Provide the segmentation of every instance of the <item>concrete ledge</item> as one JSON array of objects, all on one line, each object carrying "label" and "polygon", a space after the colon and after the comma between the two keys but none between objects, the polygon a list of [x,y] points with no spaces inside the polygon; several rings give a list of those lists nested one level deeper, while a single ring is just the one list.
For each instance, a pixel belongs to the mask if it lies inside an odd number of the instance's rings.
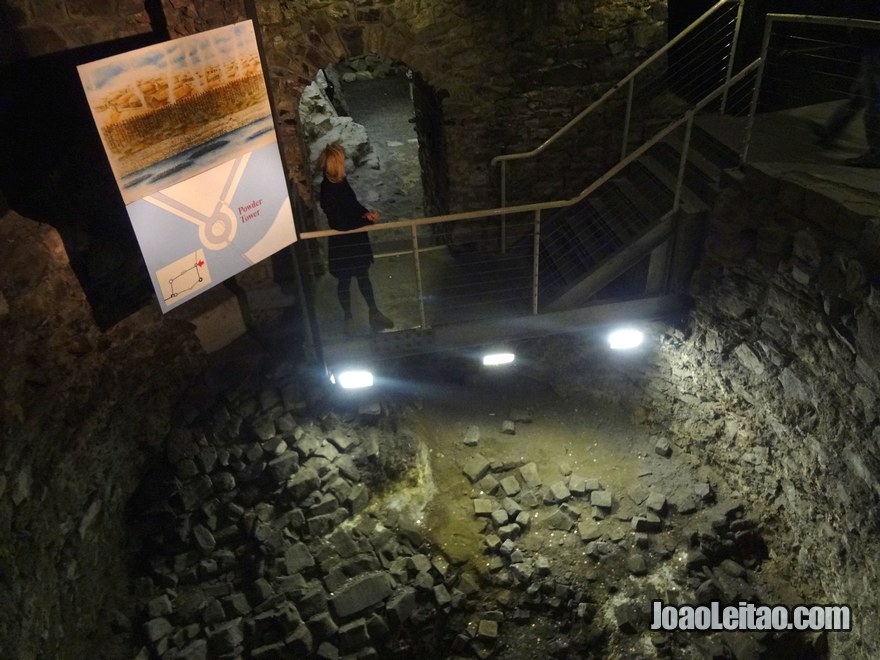
[{"label": "concrete ledge", "polygon": [[224,287],[218,285],[167,313],[168,317],[186,321],[194,325],[196,335],[206,353],[213,353],[225,347],[246,332],[246,328],[238,299],[234,294]]}]

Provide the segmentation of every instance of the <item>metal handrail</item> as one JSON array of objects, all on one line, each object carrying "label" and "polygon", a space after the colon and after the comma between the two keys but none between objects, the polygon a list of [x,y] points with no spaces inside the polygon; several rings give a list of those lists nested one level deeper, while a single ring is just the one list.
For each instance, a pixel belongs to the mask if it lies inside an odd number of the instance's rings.
[{"label": "metal handrail", "polygon": [[[609,180],[680,126],[689,120],[686,115],[672,122],[614,166],[575,197],[565,200],[533,203],[440,215],[416,219],[406,219],[378,224],[373,224],[344,232],[331,229],[309,231],[300,233],[300,239],[313,239],[346,234],[408,228],[450,222],[487,218],[535,211],[561,208],[577,204]],[[730,87],[738,83],[761,65],[762,61],[759,57],[741,70],[729,80],[714,90],[692,107],[691,111],[695,113],[704,108]]]},{"label": "metal handrail", "polygon": [[[733,65],[742,17],[743,0],[720,0],[621,80],[609,89],[535,149],[497,156],[490,161],[491,166],[501,163],[500,182],[500,204],[502,208],[507,206],[507,162],[517,160],[523,160],[539,155],[585,118],[603,105],[622,88],[627,87],[627,99],[621,146],[620,160],[625,159],[628,144],[636,77],[707,21],[724,6],[734,3],[738,5],[733,36],[725,74],[725,83],[729,83],[733,70]],[[501,245],[502,253],[506,252],[506,217],[502,213],[501,220]],[[727,98],[726,92],[721,98],[721,113],[726,108]]]},{"label": "metal handrail", "polygon": [[687,126],[687,132],[677,176],[673,207],[664,217],[676,211],[679,206],[683,184],[685,163],[688,157],[690,132],[696,113],[722,95],[726,95],[731,87],[759,68],[762,63],[761,59],[756,59],[697,103],[680,118],[668,125],[614,166],[575,197],[570,199],[517,205],[512,207],[502,207],[434,216],[424,218],[369,225],[345,232],[330,229],[305,232],[300,234],[300,239],[307,240],[346,234],[409,228],[411,236],[421,327],[428,328],[425,313],[419,253],[435,247],[419,248],[417,227],[449,222],[456,222],[530,212],[534,213],[532,289],[532,315],[538,314],[539,268],[540,237],[542,220],[542,211],[567,207],[579,203],[683,124]]},{"label": "metal handrail", "polygon": [[538,147],[529,151],[496,156],[490,161],[491,165],[506,161],[525,159],[540,154],[550,145],[560,138],[583,119],[631,81],[641,72],[666,53],[692,32],[723,6],[733,3],[741,4],[743,0],[720,0],[690,25],[677,35],[620,81],[614,85],[595,101],[573,118],[553,135]]},{"label": "metal handrail", "polygon": [[758,70],[756,83],[754,87],[745,130],[745,138],[741,158],[744,162],[748,155],[761,86],[763,81],[764,65],[766,61],[773,28],[776,22],[784,22],[825,25],[841,27],[880,30],[880,21],[835,16],[800,14],[767,13],[759,60],[761,64]]},{"label": "metal handrail", "polygon": [[769,25],[776,21],[785,22],[792,22],[809,23],[842,27],[874,29],[880,29],[880,21],[834,16],[803,14],[795,14],[767,13],[766,18]]}]

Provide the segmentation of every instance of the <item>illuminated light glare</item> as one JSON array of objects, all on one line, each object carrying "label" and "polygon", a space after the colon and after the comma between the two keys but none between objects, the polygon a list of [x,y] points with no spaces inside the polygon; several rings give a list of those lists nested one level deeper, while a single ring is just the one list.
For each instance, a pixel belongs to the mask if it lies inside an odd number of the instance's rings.
[{"label": "illuminated light glare", "polygon": [[345,389],[351,389],[371,387],[373,384],[373,376],[371,372],[364,370],[350,370],[341,372],[338,377],[338,381],[340,386]]},{"label": "illuminated light glare", "polygon": [[512,363],[514,361],[515,357],[513,353],[497,353],[493,354],[488,354],[484,356],[482,361],[484,366],[495,366]]},{"label": "illuminated light glare", "polygon": [[612,332],[608,337],[610,348],[616,350],[624,350],[638,347],[642,343],[644,336],[641,331],[633,329],[622,329]]}]

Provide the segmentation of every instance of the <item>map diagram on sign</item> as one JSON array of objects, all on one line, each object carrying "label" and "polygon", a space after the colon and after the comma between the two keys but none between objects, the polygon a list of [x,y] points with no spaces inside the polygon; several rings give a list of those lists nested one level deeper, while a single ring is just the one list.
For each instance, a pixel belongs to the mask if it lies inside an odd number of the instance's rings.
[{"label": "map diagram on sign", "polygon": [[[203,175],[143,198],[148,202],[181,218],[194,224],[198,227],[200,241],[204,247],[214,250],[222,249],[231,245],[236,233],[237,223],[234,213],[229,205],[243,173],[250,154],[244,155],[220,166]],[[211,193],[219,190],[219,199],[215,199]]]},{"label": "map diagram on sign", "polygon": [[234,275],[268,257],[296,240],[292,211],[277,146],[273,143],[250,153],[243,154],[194,177],[147,196],[126,206],[161,306],[166,311],[189,297]]},{"label": "map diagram on sign", "polygon": [[163,299],[166,304],[172,302],[175,298],[188,296],[200,289],[211,285],[211,279],[203,250],[197,250],[196,252],[175,262],[157,271],[156,275],[162,291]]}]

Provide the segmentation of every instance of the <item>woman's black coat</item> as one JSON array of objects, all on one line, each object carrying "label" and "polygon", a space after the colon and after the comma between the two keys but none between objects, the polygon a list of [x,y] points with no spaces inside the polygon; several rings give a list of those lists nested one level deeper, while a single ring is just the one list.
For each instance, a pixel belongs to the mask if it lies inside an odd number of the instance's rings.
[{"label": "woman's black coat", "polygon": [[[341,231],[347,231],[371,224],[364,216],[369,210],[361,205],[346,178],[336,183],[330,181],[325,177],[321,183],[320,194],[320,204],[328,219],[330,228]],[[373,257],[368,232],[359,232],[348,235],[331,236],[328,240],[328,250],[329,270],[336,278],[350,278],[367,271],[373,261]]]}]

